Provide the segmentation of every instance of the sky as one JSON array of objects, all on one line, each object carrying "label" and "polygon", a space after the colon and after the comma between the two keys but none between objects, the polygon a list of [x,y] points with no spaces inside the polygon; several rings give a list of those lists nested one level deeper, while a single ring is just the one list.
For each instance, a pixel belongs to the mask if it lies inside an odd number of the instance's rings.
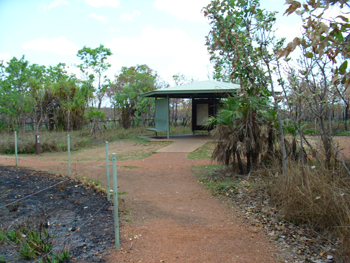
[{"label": "sky", "polygon": [[[201,12],[202,8],[208,4],[211,0],[61,0],[0,0],[0,60],[9,61],[13,56],[20,58],[23,54],[30,63],[48,66],[54,66],[61,62],[69,66],[69,70],[73,73],[80,74],[75,65],[82,63],[76,55],[79,49],[85,47],[96,48],[101,44],[111,49],[113,54],[108,61],[112,65],[107,74],[110,79],[124,66],[128,67],[142,64],[146,64],[168,83],[172,84],[172,75],[181,74],[199,81],[207,80],[212,70],[204,40],[210,29],[210,25]],[[278,11],[276,27],[276,35],[291,40],[300,32],[301,20],[295,15],[283,16],[284,11],[289,7],[281,0],[261,0],[261,7],[270,11]]]}]

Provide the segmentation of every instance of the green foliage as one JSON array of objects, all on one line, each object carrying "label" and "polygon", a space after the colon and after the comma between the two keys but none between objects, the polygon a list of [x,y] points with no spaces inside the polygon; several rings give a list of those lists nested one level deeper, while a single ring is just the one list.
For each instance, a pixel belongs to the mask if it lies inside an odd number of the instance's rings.
[{"label": "green foliage", "polygon": [[85,109],[89,100],[93,95],[91,90],[82,85],[74,75],[67,74],[65,63],[60,63],[56,66],[51,66],[48,68],[35,64],[29,65],[29,62],[24,60],[24,56],[19,60],[15,57],[8,62],[6,67],[2,62],[0,68],[0,116],[2,124],[6,120],[9,132],[19,126],[24,133],[25,125],[25,121],[29,118],[36,122],[38,128],[45,124],[48,130],[62,129],[66,130],[75,129],[82,129],[84,121],[83,117]]},{"label": "green foliage", "polygon": [[16,121],[22,124],[22,127],[25,120],[25,113],[29,111],[30,109],[28,101],[32,99],[28,96],[28,91],[27,84],[29,77],[30,71],[28,67],[29,62],[25,60],[23,55],[20,60],[14,57],[8,62],[6,68],[2,63],[2,71],[0,85],[0,113],[7,115],[11,122]]},{"label": "green foliage", "polygon": [[108,84],[108,80],[106,75],[103,76],[103,73],[111,67],[111,64],[105,61],[113,54],[109,48],[105,48],[102,44],[100,46],[94,49],[85,46],[80,50],[79,50],[77,55],[84,63],[78,66],[86,76],[85,85],[92,87],[94,81],[98,82],[95,85],[96,89],[93,89],[96,93],[98,101],[99,101],[98,105],[98,109],[102,108],[101,107],[102,100],[105,95]]},{"label": "green foliage", "polygon": [[0,245],[3,244],[4,241],[6,237],[4,230],[0,230]]},{"label": "green foliage", "polygon": [[40,263],[57,263],[66,262],[69,258],[69,252],[68,250],[64,250],[61,252],[53,252],[52,255],[47,255],[43,260],[37,261]]},{"label": "green foliage", "polygon": [[[250,172],[251,167],[255,168],[260,160],[260,156],[266,151],[272,153],[275,140],[276,113],[269,105],[269,100],[265,97],[256,97],[249,92],[238,97],[230,97],[223,101],[223,106],[216,116],[209,119],[208,125],[217,125],[213,132],[213,136],[218,142],[211,157],[219,162],[217,163],[229,165],[233,158],[237,157],[241,174]],[[243,167],[242,156],[246,157],[247,161],[247,167],[245,171]]]},{"label": "green foliage", "polygon": [[154,111],[154,99],[141,97],[142,93],[148,92],[156,89],[157,73],[146,65],[137,65],[133,67],[122,67],[120,72],[112,86],[110,91],[114,94],[113,101],[114,105],[122,110],[122,126],[127,129],[131,127],[131,121],[135,120],[136,125],[141,124],[139,123],[145,124],[145,120],[149,117],[151,112]]},{"label": "green foliage", "polygon": [[247,158],[247,165],[246,174],[253,167],[257,165],[260,156],[267,147],[272,152],[274,141],[274,131],[276,112],[270,106],[268,86],[273,84],[269,67],[273,56],[269,51],[273,46],[275,40],[271,32],[272,27],[275,21],[275,13],[266,11],[260,8],[259,0],[217,0],[210,3],[204,10],[204,14],[210,21],[211,29],[207,38],[207,45],[215,70],[214,79],[240,83],[240,89],[235,96],[223,101],[224,107],[215,118],[211,118],[209,125],[218,125],[214,132],[214,136],[219,141],[212,157],[221,163],[229,164],[232,156],[237,156],[241,172],[243,173],[241,154]]},{"label": "green foliage", "polygon": [[214,78],[218,80],[233,82],[238,82],[242,89],[254,89],[254,94],[266,94],[266,89],[269,81],[266,74],[266,70],[262,66],[263,56],[266,52],[266,46],[271,44],[270,38],[261,43],[262,39],[259,35],[261,30],[270,31],[275,20],[275,14],[264,10],[260,9],[260,4],[258,0],[221,0],[219,1],[212,1],[208,6],[203,9],[204,15],[210,20],[211,28],[206,43],[215,69]]},{"label": "green foliage", "polygon": [[21,244],[20,249],[20,254],[22,258],[27,259],[36,259],[38,255],[44,254],[50,252],[51,250],[51,246],[49,242],[47,241],[50,237],[46,229],[42,232],[32,230],[22,231],[21,236],[22,237],[20,240]]},{"label": "green foliage", "polygon": [[19,243],[21,239],[21,231],[20,231],[16,229],[13,229],[7,233],[7,236],[8,240],[9,240],[15,243]]},{"label": "green foliage", "polygon": [[15,246],[19,251],[19,255],[24,259],[30,260],[34,260],[41,256],[45,255],[44,259],[40,261],[44,263],[63,262],[69,258],[69,250],[63,250],[60,252],[55,251],[50,254],[52,255],[46,255],[51,252],[52,248],[51,238],[53,237],[48,233],[48,231],[41,226],[39,227],[33,227],[29,221],[28,223],[11,230],[6,233],[4,231],[0,231],[4,241],[6,237],[9,242],[12,242],[17,245]]}]

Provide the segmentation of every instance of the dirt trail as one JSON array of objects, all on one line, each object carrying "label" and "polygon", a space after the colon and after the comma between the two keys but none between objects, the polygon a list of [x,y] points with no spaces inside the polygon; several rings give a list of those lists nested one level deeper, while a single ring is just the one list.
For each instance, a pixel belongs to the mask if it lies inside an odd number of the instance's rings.
[{"label": "dirt trail", "polygon": [[[112,247],[109,251],[109,262],[217,262],[235,262],[239,263],[276,262],[277,258],[275,248],[260,230],[245,223],[236,217],[234,209],[211,195],[198,181],[197,176],[192,173],[191,165],[205,165],[210,164],[210,160],[191,160],[186,158],[187,153],[167,153],[161,152],[144,159],[132,161],[118,161],[118,178],[119,192],[125,192],[124,212],[121,217],[121,251],[116,251]],[[98,165],[102,166],[84,174],[92,179],[100,179],[105,185],[105,162],[100,159],[96,162],[94,157],[103,158],[104,148],[98,148],[74,154],[71,159],[76,160],[78,155],[89,156],[85,159],[73,162],[71,170],[75,173],[80,173]],[[48,156],[20,156],[20,165],[53,172],[66,174],[67,168],[65,157],[60,155]],[[14,165],[13,157],[0,156],[0,164]],[[111,153],[116,145],[111,145]]]},{"label": "dirt trail", "polygon": [[276,262],[273,256],[275,252],[274,248],[257,229],[238,221],[234,214],[234,210],[211,195],[197,180],[197,176],[191,172],[191,165],[210,164],[210,160],[190,160],[186,158],[186,153],[157,153],[143,160],[118,162],[120,167],[118,177],[120,187],[119,191],[125,191],[125,209],[131,212],[124,216],[121,233],[122,243],[122,251],[111,251],[110,262],[246,262]]}]

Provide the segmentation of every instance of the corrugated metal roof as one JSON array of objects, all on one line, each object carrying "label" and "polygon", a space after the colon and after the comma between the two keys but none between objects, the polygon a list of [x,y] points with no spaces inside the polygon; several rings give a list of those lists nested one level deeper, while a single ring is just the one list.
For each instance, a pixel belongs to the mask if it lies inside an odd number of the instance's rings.
[{"label": "corrugated metal roof", "polygon": [[165,88],[160,89],[145,93],[141,96],[148,97],[163,97],[168,95],[171,97],[192,97],[192,95],[197,95],[200,97],[210,94],[214,95],[217,94],[222,94],[235,93],[239,86],[240,85],[236,84],[216,81],[209,80],[205,81],[201,81],[173,87]]}]

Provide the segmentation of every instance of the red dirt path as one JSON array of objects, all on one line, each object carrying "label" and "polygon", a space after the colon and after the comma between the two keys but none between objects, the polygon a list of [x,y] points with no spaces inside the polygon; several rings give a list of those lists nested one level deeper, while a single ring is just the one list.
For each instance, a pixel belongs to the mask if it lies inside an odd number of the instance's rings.
[{"label": "red dirt path", "polygon": [[[110,262],[246,262],[276,262],[273,256],[276,252],[274,247],[259,230],[239,221],[234,214],[235,210],[211,195],[197,180],[197,176],[192,173],[190,167],[193,165],[210,164],[210,160],[190,160],[186,158],[187,153],[157,153],[143,160],[119,162],[119,168],[118,181],[120,186],[119,191],[126,191],[125,200],[125,209],[129,210],[130,214],[123,217],[133,222],[124,223],[121,230],[122,250],[118,251],[111,251]],[[122,166],[132,166],[138,167],[129,169]]]}]

